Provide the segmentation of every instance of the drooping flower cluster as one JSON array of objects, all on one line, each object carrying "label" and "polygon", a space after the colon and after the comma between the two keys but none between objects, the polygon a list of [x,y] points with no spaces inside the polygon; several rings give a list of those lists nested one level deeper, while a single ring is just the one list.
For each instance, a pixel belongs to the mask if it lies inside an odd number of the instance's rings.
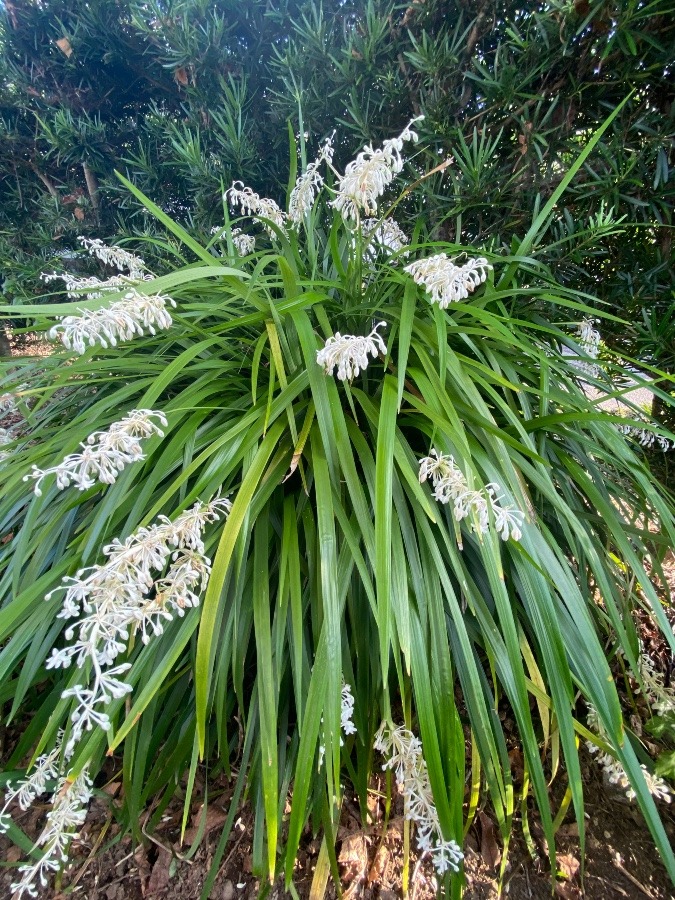
[{"label": "drooping flower cluster", "polygon": [[664,436],[656,434],[652,431],[634,426],[626,425],[620,425],[617,430],[623,434],[634,439],[643,447],[650,449],[657,445],[661,451],[666,452],[670,449],[675,449],[675,443]]},{"label": "drooping flower cluster", "polygon": [[577,325],[577,335],[579,347],[581,351],[581,355],[588,359],[572,360],[572,365],[583,374],[593,378],[597,377],[599,370],[599,365],[591,360],[597,360],[599,352],[599,348],[601,337],[599,331],[593,327],[596,320],[586,317]]},{"label": "drooping flower cluster", "polygon": [[[266,219],[272,222],[285,232],[287,217],[274,200],[266,198],[262,198],[249,187],[245,186],[242,181],[234,181],[232,185],[225,193],[224,198],[233,208],[240,206],[242,213],[250,215],[256,219]],[[263,220],[262,225],[273,239],[278,237],[277,233]]]},{"label": "drooping flower cluster", "polygon": [[148,281],[153,279],[153,274],[148,272],[144,261],[133,254],[118,247],[109,247],[98,239],[89,239],[81,236],[77,239],[91,255],[99,259],[106,265],[117,269],[122,272],[128,269],[128,274],[112,276],[104,280],[94,276],[80,277],[67,272],[61,273],[42,273],[41,278],[47,283],[57,280],[62,280],[66,287],[67,296],[80,298],[84,293],[87,299],[100,299],[107,292],[119,291],[140,281]]},{"label": "drooping flower cluster", "polygon": [[[591,741],[586,741],[586,746],[589,752],[595,756],[597,762],[602,768],[609,782],[625,792],[626,797],[630,800],[635,799],[636,794],[621,763],[612,755],[604,751]],[[671,790],[668,784],[660,777],[648,771],[645,765],[640,765],[649,791],[655,798],[671,803]],[[605,729],[599,719],[597,711],[593,705],[589,703],[587,714],[587,727],[604,741],[610,743]]]},{"label": "drooping flower cluster", "polygon": [[104,280],[98,278],[94,276],[81,278],[67,273],[43,273],[41,277],[47,283],[57,280],[63,281],[66,287],[66,292],[69,297],[75,298],[80,297],[86,292],[86,299],[101,299],[106,292],[119,291],[140,280],[147,281],[152,280],[153,276],[145,273],[133,278],[122,275],[116,275]]},{"label": "drooping flower cluster", "polygon": [[416,283],[424,286],[432,304],[437,303],[441,309],[445,309],[451,304],[465,299],[487,279],[487,273],[492,267],[484,257],[470,258],[463,265],[458,265],[444,253],[441,253],[409,264],[404,270],[410,274]]},{"label": "drooping flower cluster", "polygon": [[69,454],[57,466],[42,470],[36,466],[32,466],[32,472],[24,477],[24,482],[31,478],[36,480],[34,491],[40,497],[42,480],[48,475],[55,474],[57,490],[62,490],[75,483],[81,491],[89,489],[98,481],[105,484],[113,484],[121,472],[127,465],[145,458],[140,441],[156,434],[162,436],[164,432],[152,419],[157,419],[161,426],[167,427],[167,420],[162,412],[145,409],[132,411],[120,421],[113,423],[107,431],[97,431],[90,435],[85,442],[80,444],[83,452]]},{"label": "drooping flower cluster", "polygon": [[456,464],[454,458],[432,449],[429,456],[419,460],[419,478],[420,484],[431,478],[434,499],[443,504],[453,503],[453,515],[457,522],[471,518],[473,530],[486,534],[490,527],[490,513],[492,513],[495,528],[504,542],[510,538],[518,542],[522,536],[522,529],[524,514],[521,510],[501,505],[501,487],[495,483],[490,483],[477,490],[471,489],[465,476]]},{"label": "drooping flower cluster", "polygon": [[22,876],[21,880],[12,884],[11,889],[16,900],[26,895],[33,898],[38,897],[38,883],[43,888],[47,887],[49,874],[61,870],[68,859],[68,850],[73,839],[78,838],[78,830],[85,820],[88,806],[92,791],[92,781],[86,767],[73,779],[68,776],[60,778],[52,798],[52,807],[47,816],[47,822],[35,844],[35,850],[43,850],[41,857],[32,864],[24,864],[18,870]]},{"label": "drooping flower cluster", "polygon": [[384,721],[376,733],[374,746],[385,758],[383,769],[393,770],[398,787],[404,798],[404,816],[417,824],[417,846],[422,853],[429,855],[438,874],[442,875],[449,870],[457,872],[464,855],[456,841],[444,839],[435,805],[420,741],[413,733],[402,726],[393,729]]},{"label": "drooping flower cluster", "polygon": [[[231,231],[231,239],[238,256],[243,257],[253,253],[255,249],[255,236],[246,234],[239,228],[233,228]],[[225,240],[227,230],[227,226],[215,226],[211,228],[211,234],[218,234],[217,240]]]},{"label": "drooping flower cluster", "polygon": [[144,260],[119,247],[109,247],[98,239],[91,239],[81,236],[77,238],[90,255],[97,258],[106,265],[117,269],[121,271],[128,270],[129,276],[132,280],[143,280],[146,267]]},{"label": "drooping flower cluster", "polygon": [[7,833],[11,823],[9,812],[11,806],[16,801],[21,811],[26,811],[39,796],[46,792],[48,781],[58,779],[60,772],[61,743],[64,732],[60,731],[54,746],[51,750],[38,757],[30,773],[15,785],[9,782],[5,785],[5,802],[0,814],[0,834]]},{"label": "drooping flower cluster", "polygon": [[50,330],[49,335],[51,339],[59,338],[67,349],[83,354],[88,346],[99,344],[103,347],[114,346],[120,341],[130,340],[136,335],[143,335],[146,331],[154,335],[157,329],[168,329],[173,322],[166,305],[177,306],[169,296],[159,294],[153,295],[142,294],[132,287],[121,300],[95,310],[81,310],[79,315],[66,316]]},{"label": "drooping flower cluster", "polygon": [[321,163],[325,161],[330,165],[334,152],[331,137],[327,138],[316,159],[308,165],[306,171],[299,176],[289,198],[288,217],[291,222],[296,225],[302,222],[311,209],[316,196],[323,185],[324,181],[323,177],[319,170]]},{"label": "drooping flower cluster", "polygon": [[[141,528],[121,542],[116,539],[102,550],[108,561],[102,564],[80,570],[75,577],[65,577],[59,590],[64,590],[63,608],[58,618],[79,619],[65,630],[65,637],[69,644],[60,650],[54,649],[46,664],[47,668],[69,667],[73,664],[82,672],[91,671],[91,680],[63,691],[62,698],[75,698],[77,704],[72,716],[72,726],[66,753],[70,753],[85,731],[97,726],[107,730],[111,726],[105,708],[113,700],[125,696],[133,688],[119,678],[132,666],[128,663],[113,665],[119,655],[125,651],[132,632],[139,630],[143,644],[163,632],[164,623],[185,614],[186,608],[199,606],[198,591],[204,591],[210,572],[210,560],[205,556],[202,533],[207,523],[215,521],[229,512],[231,505],[228,500],[219,498],[206,504],[200,501],[172,521],[163,515],[151,526]],[[162,578],[157,578],[154,573],[165,573]],[[52,591],[45,599],[50,599],[57,591]]]},{"label": "drooping flower cluster", "polygon": [[327,374],[332,375],[334,370],[337,366],[337,379],[344,381],[350,381],[362,371],[366,369],[370,361],[370,357],[375,358],[381,353],[386,355],[386,346],[377,329],[386,326],[386,322],[380,322],[373,329],[368,336],[342,335],[338,332],[327,340],[323,348],[317,352],[317,363],[322,366]]},{"label": "drooping flower cluster", "polygon": [[[665,716],[671,713],[675,713],[675,689],[671,686],[666,686],[665,679],[663,673],[655,668],[655,664],[647,652],[641,646],[638,658],[639,673],[645,695],[653,710],[660,716]],[[638,694],[642,688],[638,685],[635,690]]]},{"label": "drooping flower cluster", "polygon": [[332,204],[341,214],[344,219],[358,220],[361,211],[370,216],[377,212],[377,200],[383,193],[394,177],[402,171],[404,161],[401,155],[404,142],[409,141],[417,142],[418,136],[411,126],[425,117],[419,116],[410,121],[401,133],[396,137],[385,141],[380,149],[374,149],[369,143],[346,168],[344,175],[339,178],[337,192]]},{"label": "drooping flower cluster", "polygon": [[[367,259],[374,261],[381,252],[388,257],[403,250],[410,241],[397,223],[392,219],[379,220],[370,218],[365,220],[362,224],[363,235],[368,244],[365,253]],[[408,256],[407,250],[403,255]]]}]

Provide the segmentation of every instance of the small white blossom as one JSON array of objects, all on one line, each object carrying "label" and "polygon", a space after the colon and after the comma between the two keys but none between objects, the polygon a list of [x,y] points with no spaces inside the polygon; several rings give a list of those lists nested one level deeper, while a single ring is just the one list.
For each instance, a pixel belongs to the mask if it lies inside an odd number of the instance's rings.
[{"label": "small white blossom", "polygon": [[[65,630],[64,636],[71,644],[54,651],[46,663],[46,668],[67,668],[74,664],[81,671],[91,670],[91,681],[68,689],[61,696],[78,701],[71,718],[73,725],[66,753],[71,752],[85,731],[97,727],[107,730],[110,724],[105,708],[112,699],[119,699],[132,690],[120,677],[131,667],[128,663],[112,666],[118,656],[125,651],[133,631],[140,631],[143,643],[163,632],[163,623],[172,619],[174,614],[183,616],[185,608],[199,605],[199,597],[195,589],[204,590],[210,574],[210,563],[204,554],[202,532],[207,523],[217,520],[232,507],[228,500],[219,498],[207,504],[199,502],[172,521],[162,515],[152,526],[140,528],[122,542],[116,539],[102,550],[107,562],[80,571],[73,577],[64,578],[60,590],[64,590],[63,608],[57,617],[79,619]],[[156,578],[154,573],[163,573],[168,563],[169,567],[163,577]]]},{"label": "small white blossom", "polygon": [[399,136],[385,141],[380,149],[374,149],[369,143],[346,168],[344,175],[339,178],[337,193],[332,205],[339,211],[344,219],[358,219],[361,209],[368,215],[374,215],[377,210],[377,200],[383,193],[394,177],[402,171],[403,163],[401,152],[404,142],[409,141],[417,142],[418,137],[411,127],[415,122],[424,119],[423,115],[411,120]]},{"label": "small white blossom", "polygon": [[377,329],[386,326],[386,322],[379,322],[368,336],[342,335],[338,332],[327,340],[323,348],[317,352],[317,364],[321,365],[327,374],[332,375],[334,370],[337,366],[337,378],[342,381],[351,380],[367,368],[371,357],[376,358],[379,353],[386,354],[386,346]]},{"label": "small white blossom", "polygon": [[135,280],[143,278],[146,267],[144,260],[119,247],[109,247],[98,239],[90,239],[80,236],[78,240],[91,256],[96,257],[106,265],[122,271],[126,269],[129,271],[129,277]]},{"label": "small white blossom", "polygon": [[147,331],[151,334],[155,334],[157,329],[168,329],[173,323],[166,304],[176,306],[172,299],[163,295],[144,295],[132,287],[121,300],[95,310],[81,310],[79,315],[66,316],[50,330],[49,335],[52,339],[59,338],[66,348],[82,354],[86,351],[87,345],[92,346],[99,344],[103,347],[114,346],[120,341],[130,340],[137,335],[142,335]]},{"label": "small white blossom", "polygon": [[[380,252],[388,257],[401,251],[410,241],[397,223],[392,219],[386,219],[381,222],[373,218],[364,220],[362,225],[363,235],[368,244],[365,253],[366,258],[373,262]],[[407,256],[409,252],[405,251],[402,255]]]},{"label": "small white blossom", "polygon": [[122,470],[131,463],[145,459],[140,441],[155,434],[163,436],[164,432],[152,419],[157,419],[161,426],[167,427],[167,420],[162,412],[145,409],[132,411],[120,421],[112,424],[108,430],[95,432],[88,437],[86,443],[81,443],[82,452],[69,454],[57,466],[43,470],[33,465],[31,474],[24,476],[24,482],[31,478],[36,480],[34,491],[40,497],[42,479],[51,474],[55,474],[57,489],[62,490],[75,483],[81,491],[89,489],[98,481],[105,484],[113,484]]},{"label": "small white blossom", "polygon": [[522,536],[522,529],[524,514],[521,510],[501,505],[500,486],[492,482],[477,490],[471,489],[464,474],[455,463],[454,458],[432,449],[429,456],[419,460],[419,480],[421,484],[428,479],[432,481],[434,499],[443,504],[453,503],[453,514],[457,523],[471,517],[473,529],[481,533],[486,533],[490,526],[490,511],[493,515],[495,529],[504,542],[510,538],[518,542]]},{"label": "small white blossom", "polygon": [[424,286],[432,303],[437,303],[441,309],[445,309],[452,303],[467,299],[469,294],[487,280],[487,270],[493,268],[484,257],[471,258],[464,264],[458,265],[444,253],[441,253],[409,264],[404,270],[410,274],[416,283]]},{"label": "small white blossom", "polygon": [[43,855],[35,863],[22,865],[18,870],[22,876],[21,880],[12,884],[11,889],[17,900],[25,895],[38,898],[38,883],[42,889],[47,887],[49,873],[60,871],[68,860],[68,850],[72,840],[78,836],[78,829],[85,821],[87,808],[92,792],[92,782],[86,768],[72,780],[68,777],[62,778],[52,799],[52,807],[47,816],[47,823],[35,844],[35,849],[44,849]]},{"label": "small white blossom", "polygon": [[306,171],[299,176],[289,198],[288,215],[289,220],[296,225],[300,223],[311,210],[316,196],[323,185],[324,180],[319,170],[321,163],[325,161],[330,164],[333,158],[332,135],[325,142],[316,159],[308,165]]},{"label": "small white blossom", "polygon": [[[257,219],[263,218],[272,222],[285,232],[286,226],[286,215],[274,200],[262,198],[249,187],[245,186],[242,181],[235,181],[225,194],[224,199],[228,200],[232,207],[240,207],[242,212],[250,215]],[[274,238],[279,237],[274,229],[262,222],[270,237]]]},{"label": "small white blossom", "polygon": [[448,871],[457,872],[464,856],[460,847],[455,841],[444,839],[430,784],[426,763],[423,757],[421,741],[403,726],[393,729],[383,721],[375,737],[374,747],[385,757],[384,769],[393,769],[400,792],[404,799],[404,816],[417,824],[417,847],[424,854],[429,854],[437,873],[441,875]]}]

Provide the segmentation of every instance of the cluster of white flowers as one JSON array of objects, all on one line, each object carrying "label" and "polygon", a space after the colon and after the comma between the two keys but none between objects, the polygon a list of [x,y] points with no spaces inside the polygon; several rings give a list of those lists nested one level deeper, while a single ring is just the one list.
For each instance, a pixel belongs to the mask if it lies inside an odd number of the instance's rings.
[{"label": "cluster of white flowers", "polygon": [[460,847],[454,840],[444,840],[429,780],[426,763],[423,757],[421,742],[413,733],[402,726],[393,729],[384,721],[376,734],[374,748],[383,754],[385,761],[383,768],[393,770],[399,789],[404,797],[404,813],[406,818],[417,824],[417,849],[429,855],[438,874],[442,875],[449,870],[457,872],[464,855]]},{"label": "cluster of white flowers", "polygon": [[471,516],[473,529],[482,533],[488,532],[490,525],[490,511],[494,518],[494,526],[504,542],[510,538],[518,542],[522,536],[522,529],[524,514],[521,510],[501,506],[500,487],[497,483],[490,483],[478,490],[471,489],[465,476],[456,464],[453,456],[448,456],[431,448],[430,455],[419,461],[419,480],[421,484],[429,478],[432,482],[434,499],[443,504],[453,503],[453,516],[459,522]]},{"label": "cluster of white flowers", "polygon": [[[621,763],[610,754],[603,751],[593,741],[586,741],[586,746],[590,753],[595,756],[597,762],[602,768],[609,782],[625,792],[626,797],[630,800],[635,799],[636,795]],[[648,790],[654,796],[669,803],[671,802],[671,790],[668,784],[660,777],[649,772],[645,766],[641,765],[642,770]],[[599,718],[597,711],[593,705],[589,703],[587,715],[587,727],[605,741],[609,743],[607,734]]]},{"label": "cluster of white flowers", "polygon": [[128,270],[130,279],[139,280],[143,278],[146,267],[144,260],[119,247],[109,247],[98,239],[91,239],[81,236],[77,238],[90,255],[97,258],[106,265],[117,269],[121,271]]},{"label": "cluster of white flowers", "polygon": [[173,322],[166,304],[176,307],[175,302],[169,297],[161,294],[151,295],[142,294],[132,287],[121,300],[95,310],[81,310],[79,315],[66,316],[49,331],[50,339],[60,338],[66,348],[81,354],[85,353],[87,345],[92,346],[99,344],[103,347],[114,346],[120,341],[132,339],[136,335],[142,335],[147,331],[151,334],[155,334],[157,329],[168,329]]},{"label": "cluster of white flowers", "polygon": [[[11,429],[0,427],[0,448],[8,445],[14,441],[15,437]],[[10,457],[10,455],[8,451],[0,449],[0,462]]]},{"label": "cluster of white flowers", "polygon": [[116,275],[104,280],[98,278],[94,276],[81,278],[68,273],[42,273],[42,279],[47,283],[57,280],[62,280],[66,287],[66,292],[69,297],[76,298],[86,292],[86,299],[101,299],[106,292],[119,291],[140,280],[147,281],[152,280],[153,276],[146,273],[133,278],[122,275]]},{"label": "cluster of white flowers", "polygon": [[86,767],[72,780],[68,775],[60,779],[52,798],[52,807],[47,816],[47,822],[35,844],[35,850],[43,850],[42,856],[35,863],[22,865],[18,870],[22,876],[21,880],[10,885],[15,900],[19,900],[25,895],[33,898],[38,897],[38,882],[43,889],[47,887],[49,873],[60,871],[68,860],[68,850],[73,839],[78,838],[78,829],[85,821],[87,809],[92,792],[92,781]]},{"label": "cluster of white flowers", "polygon": [[641,446],[650,449],[657,445],[661,451],[666,452],[670,449],[675,449],[675,443],[664,436],[656,434],[652,431],[634,426],[626,425],[621,425],[617,427],[619,432],[638,441]]},{"label": "cluster of white flowers", "polygon": [[331,137],[327,138],[316,159],[308,165],[306,171],[299,176],[289,198],[288,217],[293,224],[299,224],[311,210],[316,196],[323,185],[324,180],[319,170],[321,163],[325,161],[330,165],[334,152]]},{"label": "cluster of white flowers", "polygon": [[[356,733],[356,727],[353,722],[354,703],[355,703],[350,684],[343,681],[341,693],[341,730],[344,735]],[[318,768],[322,767],[325,754],[325,747],[322,743],[319,747],[318,760]],[[340,736],[340,746],[343,746],[343,740]],[[321,720],[323,724],[323,716]]]},{"label": "cluster of white flowers", "polygon": [[[600,332],[593,326],[596,320],[586,317],[577,326],[577,334],[578,342],[582,355],[588,358],[588,360],[596,360],[598,356],[601,337]],[[586,360],[580,359],[572,361],[572,366],[583,374],[594,378],[598,375],[600,368],[596,362],[590,362]]]},{"label": "cluster of white flowers", "polygon": [[[390,256],[401,251],[409,242],[407,237],[395,220],[391,219],[380,220],[369,218],[362,223],[363,236],[368,243],[365,253],[367,259],[374,261],[380,253]],[[408,252],[406,251],[401,255],[408,256]]]},{"label": "cluster of white flowers", "polygon": [[32,472],[24,477],[24,482],[31,478],[36,480],[34,491],[40,497],[42,480],[48,475],[55,474],[57,490],[63,490],[73,482],[82,491],[89,489],[98,481],[105,484],[113,484],[122,470],[131,463],[145,459],[140,441],[154,434],[163,436],[163,431],[152,419],[156,419],[166,428],[167,420],[162,412],[145,409],[132,411],[120,421],[113,423],[107,431],[98,431],[91,434],[85,443],[81,443],[82,452],[69,454],[57,466],[42,470],[36,466],[32,466]]},{"label": "cluster of white flowers", "polygon": [[342,335],[338,332],[327,340],[323,348],[317,352],[317,364],[321,365],[327,374],[332,375],[335,367],[337,367],[337,378],[342,381],[351,380],[368,367],[370,357],[376,358],[379,353],[386,354],[386,346],[377,328],[386,327],[386,322],[380,322],[373,329],[368,336]]},{"label": "cluster of white flowers", "polygon": [[11,392],[7,392],[0,395],[0,414],[6,415],[7,414],[15,411],[16,407],[17,399],[15,394]]},{"label": "cluster of white flowers", "polygon": [[100,279],[94,276],[86,277],[79,277],[69,273],[42,273],[41,277],[47,284],[57,279],[64,282],[68,296],[77,298],[86,293],[87,299],[100,299],[106,292],[119,291],[140,281],[148,281],[153,279],[153,274],[148,272],[144,260],[118,247],[109,247],[98,239],[89,239],[81,236],[77,239],[91,255],[99,259],[106,265],[116,268],[120,271],[128,270],[128,274],[112,276],[107,279]]},{"label": "cluster of white flowers", "polygon": [[[672,686],[666,686],[663,673],[655,668],[654,662],[642,646],[638,659],[639,672],[645,695],[654,711],[661,717],[675,712],[675,691]],[[635,690],[638,694],[641,689],[639,683]]]},{"label": "cluster of white flowers", "polygon": [[11,823],[9,812],[11,806],[16,801],[21,811],[26,811],[39,796],[47,791],[47,781],[58,779],[60,772],[61,743],[64,732],[60,731],[54,746],[51,750],[39,757],[35,762],[31,772],[14,786],[10,781],[5,786],[6,793],[4,806],[0,812],[0,834],[7,833]]},{"label": "cluster of white flowers", "polygon": [[337,193],[332,205],[339,211],[344,219],[358,220],[361,209],[368,215],[374,215],[377,210],[377,201],[396,175],[402,171],[404,161],[401,154],[404,142],[409,141],[417,142],[418,138],[411,126],[425,117],[419,116],[410,121],[400,135],[383,143],[382,148],[374,149],[369,143],[346,168],[344,175],[339,177]]},{"label": "cluster of white flowers", "polygon": [[[111,700],[125,696],[133,688],[119,678],[131,667],[129,663],[112,666],[118,656],[125,651],[132,632],[138,630],[144,643],[163,632],[164,622],[185,614],[185,609],[200,605],[196,589],[204,590],[210,573],[210,560],[205,556],[202,533],[207,523],[215,521],[229,512],[231,505],[228,500],[218,498],[206,504],[200,501],[172,521],[162,515],[152,526],[141,528],[121,542],[116,539],[102,550],[108,560],[103,564],[80,570],[75,577],[65,577],[60,590],[64,590],[63,608],[57,617],[79,619],[65,630],[65,639],[72,642],[61,650],[54,649],[46,664],[47,668],[68,668],[73,662],[82,673],[90,671],[93,681],[64,690],[62,698],[76,698],[77,705],[72,715],[72,727],[66,753],[71,752],[85,730],[98,726],[106,730],[111,726],[104,708]],[[165,571],[164,577],[158,579],[153,573]],[[48,601],[56,591],[47,594]]]},{"label": "cluster of white flowers", "polygon": [[430,296],[430,303],[437,303],[441,309],[445,309],[451,304],[465,299],[487,279],[487,271],[492,267],[485,258],[470,258],[463,265],[458,265],[443,252],[422,260],[411,263],[403,270],[409,273],[417,284],[423,285]]},{"label": "cluster of white flowers", "polygon": [[[244,232],[239,228],[233,228],[231,231],[231,237],[235,250],[240,257],[246,256],[254,252],[255,248],[255,237]],[[227,226],[215,226],[211,228],[211,234],[218,234],[218,240],[225,240],[227,230]]]},{"label": "cluster of white flowers", "polygon": [[[229,202],[232,207],[240,207],[243,213],[248,214],[257,219],[268,219],[285,232],[287,217],[275,201],[267,198],[262,198],[249,187],[245,186],[242,181],[234,181],[231,187],[225,192],[224,199]],[[270,237],[274,238],[278,236],[274,229],[262,222]]]}]

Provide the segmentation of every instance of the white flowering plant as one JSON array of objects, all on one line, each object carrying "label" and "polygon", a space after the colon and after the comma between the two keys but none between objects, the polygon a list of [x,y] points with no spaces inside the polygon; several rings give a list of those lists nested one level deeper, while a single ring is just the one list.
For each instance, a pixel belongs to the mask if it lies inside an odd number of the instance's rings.
[{"label": "white flowering plant", "polygon": [[[13,359],[0,384],[3,395],[20,389],[31,401],[3,447],[0,511],[0,668],[11,717],[32,721],[4,764],[30,782],[34,765],[80,785],[64,839],[56,835],[58,803],[45,827],[61,864],[105,755],[121,770],[121,816],[138,840],[141,808],[159,793],[167,804],[187,770],[237,767],[232,810],[248,790],[266,838],[255,863],[259,877],[293,879],[297,851],[306,820],[337,822],[344,780],[349,771],[366,821],[369,777],[386,767],[403,786],[408,824],[446,887],[461,883],[462,841],[476,808],[465,805],[466,729],[471,735],[474,784],[481,784],[507,842],[516,803],[504,732],[494,706],[504,697],[520,740],[553,867],[555,838],[545,751],[555,739],[566,768],[576,820],[583,835],[584,813],[577,735],[587,733],[575,710],[578,691],[590,704],[671,873],[675,864],[647,779],[644,758],[625,737],[624,715],[605,647],[621,648],[628,666],[640,672],[632,608],[643,605],[674,644],[652,576],[675,533],[674,506],[612,414],[586,393],[582,372],[560,351],[571,334],[541,313],[555,308],[561,318],[585,304],[529,255],[565,185],[550,199],[514,252],[440,242],[422,228],[407,232],[401,224],[426,180],[414,166],[417,119],[387,141],[366,146],[341,173],[328,140],[289,185],[287,207],[238,182],[225,192],[225,222],[207,246],[126,182],[193,261],[155,278],[138,257],[117,259],[130,270],[123,283],[85,285],[76,300],[20,309],[56,341],[51,356]],[[22,805],[10,789],[3,813],[20,828]],[[227,842],[229,818],[203,893],[207,897]],[[26,864],[23,891],[51,867],[51,856],[41,869]],[[293,794],[287,823],[282,817],[290,780]],[[95,244],[100,259],[116,259]]]}]

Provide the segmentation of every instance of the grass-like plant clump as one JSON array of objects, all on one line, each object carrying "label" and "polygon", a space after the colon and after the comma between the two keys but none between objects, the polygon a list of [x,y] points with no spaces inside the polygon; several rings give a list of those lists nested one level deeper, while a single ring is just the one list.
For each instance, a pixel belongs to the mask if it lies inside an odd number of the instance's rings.
[{"label": "grass-like plant clump", "polygon": [[[675,534],[674,505],[646,468],[638,444],[585,391],[583,377],[610,391],[611,384],[578,334],[589,302],[528,256],[565,184],[561,184],[512,256],[426,240],[422,226],[406,237],[381,201],[415,146],[413,122],[398,137],[362,151],[344,173],[332,172],[331,142],[289,187],[288,212],[239,183],[226,192],[225,223],[205,246],[140,194],[147,207],[197,260],[154,279],[138,258],[93,244],[89,250],[119,273],[95,284],[67,282],[73,302],[20,308],[66,347],[45,357],[12,359],[1,388],[24,419],[5,432],[0,509],[0,681],[5,719],[25,728],[6,765],[7,801],[0,822],[23,848],[31,845],[10,816],[47,790],[54,796],[43,831],[15,880],[20,896],[63,865],[104,763],[122,775],[122,820],[140,840],[139,814],[156,797],[150,828],[183,783],[186,823],[198,766],[208,775],[237,766],[237,788],[212,871],[217,870],[240,798],[247,794],[255,811],[254,870],[262,877],[291,879],[304,824],[323,829],[330,858],[345,782],[349,778],[367,818],[367,790],[373,769],[390,768],[401,788],[418,843],[456,896],[461,889],[462,839],[484,791],[506,844],[518,806],[498,704],[507,703],[522,747],[526,775],[554,864],[556,815],[548,800],[552,761],[561,760],[583,847],[584,821],[578,742],[592,740],[631,787],[671,875],[675,864],[652,794],[667,793],[638,740],[626,726],[610,662],[617,657],[639,683],[642,677],[634,608],[645,606],[674,643],[650,576]],[[247,216],[233,229],[227,203]],[[473,744],[470,775],[465,757],[467,732]]]}]

